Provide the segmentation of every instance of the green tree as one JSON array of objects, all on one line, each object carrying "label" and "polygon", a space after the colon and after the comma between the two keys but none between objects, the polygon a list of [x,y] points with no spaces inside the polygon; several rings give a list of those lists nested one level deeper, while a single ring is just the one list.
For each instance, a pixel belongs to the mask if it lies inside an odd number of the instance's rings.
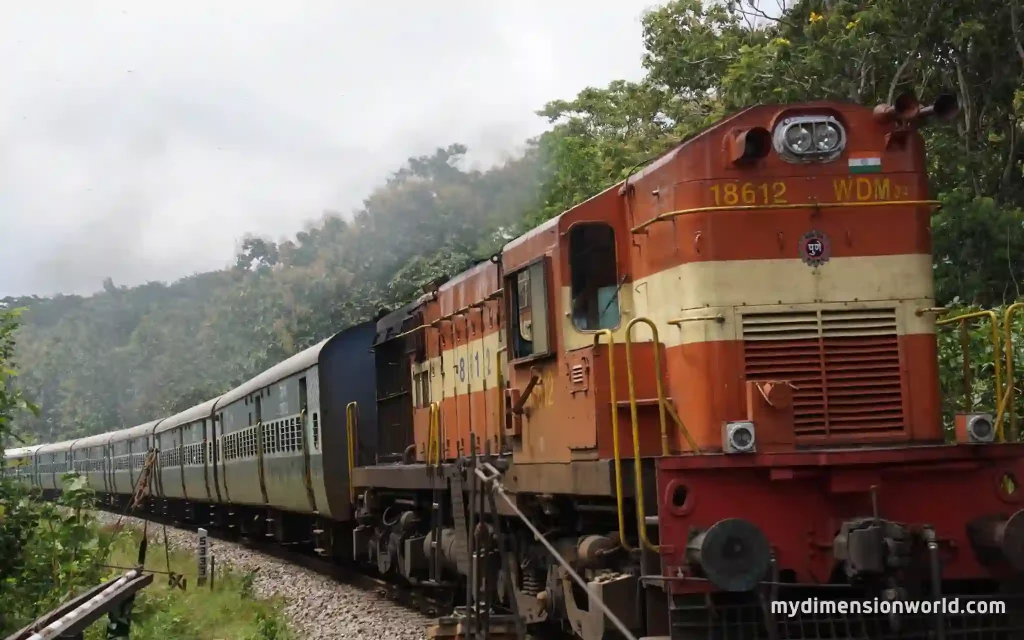
[{"label": "green tree", "polygon": [[[752,104],[834,99],[874,106],[910,89],[928,101],[945,92],[955,92],[962,107],[953,126],[931,126],[924,130],[931,165],[932,189],[948,207],[935,218],[937,297],[945,304],[956,296],[985,306],[1014,299],[1022,276],[1006,263],[1024,247],[1021,211],[1024,206],[1024,155],[1021,151],[1024,60],[1018,2],[951,0],[923,3],[906,0],[801,0],[777,17],[769,17],[756,0],[703,3],[696,0],[678,0],[648,12],[643,18],[646,76],[638,83],[613,82],[605,89],[586,88],[572,101],[553,101],[541,112],[557,124],[541,142],[549,175],[543,187],[545,205],[540,218],[552,216],[623,178],[648,150],[655,155],[725,114]],[[959,270],[969,264],[973,273],[966,278]]]},{"label": "green tree", "polygon": [[[0,603],[0,635],[6,636],[54,607],[70,594],[98,583],[103,572],[102,563],[106,553],[93,521],[84,510],[91,503],[92,494],[85,485],[84,477],[69,481],[59,504],[43,502],[32,492],[4,477],[0,465]],[[15,337],[19,322],[19,311],[0,307],[0,446],[11,436],[11,419],[22,412],[36,412],[36,408],[27,402],[15,383],[16,373],[14,358]]]},{"label": "green tree", "polygon": [[233,268],[189,277],[169,285],[114,286],[95,296],[15,299],[12,303],[28,307],[19,347],[25,393],[42,407],[40,417],[23,414],[18,429],[47,440],[126,427],[172,413],[229,389],[257,372],[347,326],[414,299],[424,283],[489,257],[514,236],[607,188],[724,115],[751,104],[840,98],[872,106],[911,89],[928,102],[944,91],[955,91],[963,107],[954,124],[924,128],[933,192],[945,205],[933,218],[936,294],[940,304],[996,305],[1016,299],[1022,276],[1014,258],[1024,251],[1024,194],[1020,115],[1024,102],[1024,48],[1020,31],[1020,1],[799,0],[779,15],[753,0],[709,2],[675,0],[643,15],[644,76],[635,82],[618,80],[548,104],[541,111],[551,129],[526,145],[525,153],[487,170],[465,169],[466,147],[455,144],[407,160],[349,216],[329,212],[282,242],[246,235]]}]

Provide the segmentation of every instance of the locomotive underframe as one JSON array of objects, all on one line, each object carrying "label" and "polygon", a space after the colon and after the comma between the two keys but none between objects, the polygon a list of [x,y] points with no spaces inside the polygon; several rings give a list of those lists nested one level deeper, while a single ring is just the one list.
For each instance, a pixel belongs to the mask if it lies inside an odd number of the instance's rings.
[{"label": "locomotive underframe", "polygon": [[[671,504],[673,474],[690,462],[681,457],[661,459],[662,471],[655,473],[656,459],[645,460],[648,513],[659,513],[658,527],[651,526],[652,542],[661,545],[661,554],[624,551],[618,544],[614,470],[610,460],[550,465],[510,465],[503,479],[521,509],[624,622],[638,632],[684,640],[731,637],[776,639],[797,638],[933,638],[938,624],[946,629],[945,639],[1015,638],[1024,633],[1024,586],[1014,573],[993,567],[988,576],[943,574],[937,590],[926,565],[886,576],[847,576],[833,558],[831,575],[816,583],[805,581],[783,561],[774,566],[771,579],[748,592],[732,593],[713,588],[695,566],[661,560],[674,557],[679,528],[666,527],[667,519],[678,516],[683,506]],[[393,580],[428,590],[455,605],[463,604],[471,570],[454,537],[453,482],[457,476],[468,505],[472,489],[461,472],[465,461],[432,467],[416,464],[361,467],[354,472],[361,496],[356,521],[343,522],[253,506],[217,504],[151,497],[146,508],[171,518],[249,537],[272,539],[280,544],[314,548],[341,563],[353,563]],[[612,627],[509,509],[499,507],[504,535],[515,562],[510,562],[517,609],[529,624],[557,626],[588,640],[605,637]],[[769,602],[816,597],[829,603],[883,597],[889,589],[905,599],[959,598],[963,607],[968,599],[1001,599],[1009,609],[1005,615],[923,614],[895,617],[883,614],[859,615],[817,611],[787,616],[772,614]],[[1019,460],[1021,446],[999,445],[991,447],[922,447],[915,451],[803,452],[788,455],[823,460],[829,455],[872,457],[889,468],[929,458],[953,463],[967,484],[980,482],[968,469],[987,471],[989,463]],[[430,583],[432,507],[437,494],[443,497],[442,581]],[[501,561],[493,551],[486,562],[496,604],[511,609],[510,594],[503,587]],[[717,461],[701,461],[708,478],[722,479],[744,463],[716,455]],[[730,494],[725,496],[733,513],[743,517],[765,498],[755,490],[745,502]],[[627,514],[635,514],[632,464],[627,459],[622,471]],[[948,522],[970,520],[978,508],[961,505],[948,513]],[[808,555],[829,555],[820,540],[806,540]],[[110,495],[100,497],[117,510],[125,508],[128,496]],[[634,518],[629,517],[626,538],[637,540]],[[985,479],[979,493],[996,489]],[[792,548],[778,554],[792,563]],[[547,483],[548,491],[533,490],[538,483]],[[577,484],[585,484],[590,495],[583,495]],[[1003,500],[1011,508],[1019,498]],[[856,515],[872,518],[870,511]]]}]

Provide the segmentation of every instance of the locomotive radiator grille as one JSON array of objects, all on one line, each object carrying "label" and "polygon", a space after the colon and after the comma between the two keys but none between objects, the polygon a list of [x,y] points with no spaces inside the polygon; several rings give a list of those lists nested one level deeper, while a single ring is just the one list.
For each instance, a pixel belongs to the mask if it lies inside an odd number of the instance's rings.
[{"label": "locomotive radiator grille", "polygon": [[789,380],[794,386],[794,415],[796,436],[806,438],[834,437],[860,433],[901,433],[904,429],[903,390],[895,308],[853,310],[822,310],[744,314],[742,320],[746,379],[751,380]]}]

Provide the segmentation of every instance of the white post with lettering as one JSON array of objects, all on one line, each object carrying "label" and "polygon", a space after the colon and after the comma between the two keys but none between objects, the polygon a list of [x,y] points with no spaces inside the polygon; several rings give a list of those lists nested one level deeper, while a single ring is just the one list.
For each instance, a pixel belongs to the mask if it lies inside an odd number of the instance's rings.
[{"label": "white post with lettering", "polygon": [[208,554],[209,548],[208,537],[208,533],[206,529],[198,528],[198,547],[197,552],[198,558],[197,585],[205,585],[208,575]]}]

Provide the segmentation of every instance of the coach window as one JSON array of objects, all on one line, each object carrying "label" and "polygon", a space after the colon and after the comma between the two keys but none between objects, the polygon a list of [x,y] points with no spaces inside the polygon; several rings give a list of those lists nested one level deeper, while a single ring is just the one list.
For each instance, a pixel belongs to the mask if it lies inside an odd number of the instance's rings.
[{"label": "coach window", "polygon": [[585,223],[573,226],[569,234],[572,305],[571,309],[573,325],[579,331],[591,331],[616,328],[620,323],[619,288],[616,258],[615,233],[612,227],[604,223]]},{"label": "coach window", "polygon": [[548,327],[548,309],[546,279],[546,261],[539,260],[510,277],[510,288],[512,292],[510,325],[513,338],[512,344],[513,358],[518,359],[550,353]]}]

